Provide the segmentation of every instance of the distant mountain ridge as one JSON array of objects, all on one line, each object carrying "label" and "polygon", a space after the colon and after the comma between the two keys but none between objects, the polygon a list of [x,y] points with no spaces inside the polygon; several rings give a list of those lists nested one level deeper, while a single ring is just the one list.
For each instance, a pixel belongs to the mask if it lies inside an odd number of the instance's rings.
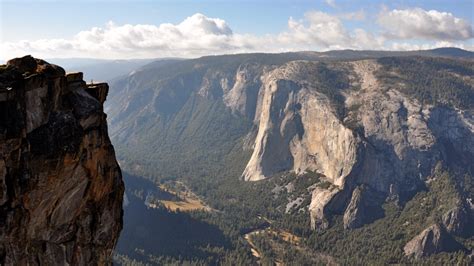
[{"label": "distant mountain ridge", "polygon": [[[187,59],[171,58],[141,59],[105,59],[83,58],[51,58],[46,61],[61,65],[69,72],[73,72],[81,70],[84,74],[86,80],[94,79],[98,81],[108,81],[129,73],[144,66],[148,67],[152,67],[156,62],[184,60]],[[289,52],[283,54],[300,54],[296,57],[304,58],[305,53],[308,60],[314,59],[318,57],[324,57],[340,59],[350,59],[373,58],[392,56],[421,56],[448,57],[470,59],[474,59],[474,52],[452,47],[445,47],[428,50],[410,51],[381,51],[359,50],[334,50],[323,52],[306,51],[296,52]],[[0,60],[0,63],[5,63],[4,61]]]},{"label": "distant mountain ridge", "polygon": [[53,58],[49,59],[45,59],[49,62],[63,66],[67,72],[76,72],[80,71],[84,73],[84,78],[89,82],[94,79],[97,82],[104,82],[120,76],[128,74],[132,71],[151,62],[160,59],[141,59],[119,60],[93,59],[91,58]]},{"label": "distant mountain ridge", "polygon": [[463,59],[474,59],[474,52],[452,47],[447,47],[443,48],[439,48],[428,50],[401,51],[387,51],[379,50],[381,51],[363,50],[336,50],[324,52],[308,52],[341,59],[343,58],[348,59],[352,59],[373,58],[395,56],[420,56],[443,57],[447,57]]}]

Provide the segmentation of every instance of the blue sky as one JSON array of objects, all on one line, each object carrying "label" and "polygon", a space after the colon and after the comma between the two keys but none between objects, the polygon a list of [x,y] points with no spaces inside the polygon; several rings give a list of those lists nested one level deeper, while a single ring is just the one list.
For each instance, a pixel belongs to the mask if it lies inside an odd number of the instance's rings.
[{"label": "blue sky", "polygon": [[[39,56],[120,58],[175,56],[190,57],[211,54],[262,51],[323,50],[348,48],[355,49],[419,49],[443,46],[456,46],[473,50],[472,28],[474,13],[474,1],[465,0],[437,1],[383,1],[301,0],[285,1],[281,0],[267,1],[250,0],[230,1],[219,0],[173,1],[52,1],[0,0],[1,46],[0,59],[30,52]],[[176,26],[169,33],[167,26],[163,32],[163,24]],[[178,26],[189,18],[193,18],[183,27]],[[105,36],[115,41],[104,40]],[[213,29],[212,24],[221,25]],[[155,28],[136,26],[147,25]],[[88,33],[77,36],[81,32]]]}]

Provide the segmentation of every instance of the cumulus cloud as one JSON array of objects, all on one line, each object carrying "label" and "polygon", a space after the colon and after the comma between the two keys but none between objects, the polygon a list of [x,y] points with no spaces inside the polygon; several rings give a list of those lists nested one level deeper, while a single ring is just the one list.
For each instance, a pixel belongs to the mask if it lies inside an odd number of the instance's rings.
[{"label": "cumulus cloud", "polygon": [[420,39],[443,40],[466,40],[474,37],[473,27],[468,22],[449,13],[432,10],[427,11],[420,8],[409,9],[399,10],[395,9],[390,11],[383,9],[378,18],[378,22],[386,31],[387,36],[392,38],[407,39]]},{"label": "cumulus cloud", "polygon": [[[336,49],[392,49],[403,50],[412,48],[417,49],[422,46],[410,42],[411,38],[425,38],[432,39],[436,35],[439,39],[426,43],[425,47],[446,45],[472,49],[472,45],[466,45],[456,39],[472,39],[472,27],[449,13],[412,9],[409,13],[422,13],[420,20],[426,22],[414,23],[415,30],[411,33],[407,28],[412,24],[397,22],[401,25],[388,31],[390,24],[396,22],[404,11],[394,10],[379,16],[379,22],[388,32],[384,34],[369,32],[361,28],[350,29],[344,24],[345,20],[363,19],[366,15],[362,12],[332,15],[319,11],[312,11],[305,14],[302,19],[289,18],[287,28],[276,34],[256,35],[234,32],[224,20],[217,18],[210,18],[202,14],[195,14],[176,24],[165,23],[158,25],[129,24],[117,25],[111,22],[102,27],[95,27],[78,33],[69,39],[48,39],[0,43],[0,58],[10,58],[27,54],[44,58],[59,57],[131,58],[186,57],[196,57],[205,55],[250,52],[279,52],[309,50],[322,51]],[[427,14],[432,14],[444,23],[426,19]],[[433,29],[431,32],[427,30],[426,21],[431,21]]]},{"label": "cumulus cloud", "polygon": [[217,18],[210,18],[198,13],[175,25],[167,23],[156,25],[133,25],[127,24],[118,26],[110,21],[104,28],[96,27],[89,30],[79,32],[71,40],[60,39],[38,40],[34,41],[8,42],[1,44],[3,53],[15,55],[22,54],[26,51],[33,54],[38,53],[48,56],[68,56],[99,55],[103,57],[148,57],[152,55],[157,57],[172,56],[192,56],[215,53],[215,52],[239,50],[243,47],[250,47],[245,39],[235,35],[225,21]]},{"label": "cumulus cloud", "polygon": [[278,37],[278,44],[285,46],[292,44],[296,50],[308,50],[315,49],[319,50],[342,49],[381,49],[383,45],[385,38],[371,34],[360,28],[350,31],[345,27],[339,15],[330,15],[326,13],[318,11],[313,11],[305,14],[304,19],[300,20],[295,20],[291,18],[288,23],[288,31],[281,33]]},{"label": "cumulus cloud", "polygon": [[288,31],[280,34],[278,38],[281,43],[295,43],[301,46],[309,47],[313,46],[324,48],[328,48],[336,46],[339,46],[350,43],[349,35],[342,23],[338,18],[319,11],[313,11],[305,14],[304,19],[298,21],[290,18],[288,22]]},{"label": "cumulus cloud", "polygon": [[202,14],[194,14],[178,24],[165,23],[158,25],[133,25],[127,24],[118,26],[111,22],[104,27],[96,27],[77,33],[71,40],[61,39],[40,40],[2,43],[1,51],[9,58],[27,53],[38,54],[43,57],[75,57],[88,56],[108,58],[169,57],[167,56],[192,57],[213,54],[248,52],[276,52],[306,50],[322,50],[348,48],[357,48],[356,42],[358,38],[362,38],[365,44],[370,43],[371,34],[366,34],[359,30],[348,32],[339,17],[316,11],[305,13],[304,19],[298,20],[290,18],[288,22],[288,28],[279,34],[259,36],[235,33],[224,20],[216,18],[209,18]]}]

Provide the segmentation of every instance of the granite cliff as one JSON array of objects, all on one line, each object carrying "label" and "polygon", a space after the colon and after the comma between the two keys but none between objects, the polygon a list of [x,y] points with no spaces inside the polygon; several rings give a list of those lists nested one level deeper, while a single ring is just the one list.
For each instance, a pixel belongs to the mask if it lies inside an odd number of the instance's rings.
[{"label": "granite cliff", "polygon": [[108,84],[85,84],[81,73],[68,74],[60,67],[29,56],[9,60],[6,65],[0,66],[0,252],[0,265],[92,265],[97,264],[102,265],[111,263],[112,252],[122,227],[122,199],[124,187],[119,166],[115,158],[115,153],[108,136],[106,117],[103,111],[103,105],[108,92]]},{"label": "granite cliff", "polygon": [[[418,193],[431,190],[432,185],[441,182],[443,173],[449,172],[454,191],[436,210],[432,220],[423,220],[423,229],[416,227],[416,232],[409,231],[402,236],[412,238],[433,224],[442,224],[442,235],[460,235],[466,239],[471,235],[465,231],[471,226],[474,206],[468,184],[472,179],[474,159],[474,89],[472,53],[458,58],[434,54],[435,50],[405,53],[341,51],[322,53],[254,54],[209,57],[170,63],[163,66],[143,68],[113,83],[116,90],[111,97],[112,104],[108,106],[112,119],[111,134],[121,151],[127,170],[160,179],[178,175],[192,176],[186,181],[199,183],[200,178],[228,176],[258,183],[278,178],[289,173],[295,179],[304,178],[311,173],[318,176],[318,181],[305,187],[300,197],[288,199],[284,213],[308,213],[311,228],[316,231],[328,231],[339,218],[345,231],[363,227],[385,216],[383,205],[389,202],[401,209]],[[424,245],[430,241],[413,241],[411,246]],[[269,190],[282,191],[269,182]],[[310,202],[301,205],[308,193]],[[423,246],[408,250],[423,250]],[[444,248],[434,248],[435,254]],[[165,169],[157,174],[156,168]],[[441,190],[432,193],[444,194]]]},{"label": "granite cliff", "polygon": [[[379,193],[386,197],[401,199],[421,188],[423,183],[431,178],[437,163],[442,162],[447,167],[469,171],[474,162],[474,124],[472,108],[463,109],[427,104],[423,105],[417,100],[402,93],[404,84],[388,83],[375,75],[383,67],[374,60],[363,60],[353,62],[335,63],[326,67],[320,63],[304,62],[291,62],[265,75],[263,85],[263,97],[256,138],[252,155],[243,174],[245,180],[254,181],[264,179],[282,171],[292,171],[298,174],[308,171],[315,171],[323,175],[325,180],[333,184],[328,189],[314,189],[310,209],[313,229],[325,229],[327,225],[327,213],[337,213],[345,209],[345,228],[359,227],[365,223],[352,221],[365,218],[357,214],[358,205],[368,204],[361,197],[366,193]],[[324,94],[323,71],[330,72],[334,79],[342,80],[342,84],[335,83],[333,89],[337,95]],[[460,75],[473,89],[470,75]],[[462,157],[460,161],[451,159],[456,155]],[[403,82],[405,77],[397,76],[398,82]],[[368,188],[363,190],[357,188],[363,185]]]}]

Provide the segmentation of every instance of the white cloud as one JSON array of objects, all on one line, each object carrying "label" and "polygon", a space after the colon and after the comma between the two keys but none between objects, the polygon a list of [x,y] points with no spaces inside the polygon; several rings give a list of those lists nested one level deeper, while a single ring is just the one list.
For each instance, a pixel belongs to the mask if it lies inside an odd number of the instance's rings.
[{"label": "white cloud", "polygon": [[[296,19],[290,18],[286,29],[277,34],[269,34],[260,36],[234,32],[224,20],[217,18],[210,18],[198,13],[191,16],[176,24],[165,23],[158,25],[127,24],[123,25],[117,25],[111,22],[103,27],[95,27],[78,33],[69,39],[49,39],[0,43],[0,58],[11,58],[28,54],[41,58],[65,57],[126,58],[190,57],[195,57],[213,54],[223,54],[249,52],[279,52],[309,50],[316,50],[321,51],[335,49],[420,49],[420,45],[409,41],[414,36],[420,39],[420,32],[423,27],[417,26],[416,35],[409,35],[405,24],[388,34],[378,34],[361,28],[351,29],[347,28],[343,21],[350,19],[360,19],[366,16],[363,12],[357,12],[344,16],[340,14],[334,15],[318,11],[312,11],[305,14],[302,19]],[[468,33],[464,30],[450,31],[451,36],[464,36],[468,41],[457,41],[449,38],[425,42],[425,47],[455,46],[470,49],[474,48],[469,42],[472,37],[472,30],[468,24]],[[390,19],[380,16],[378,20],[386,26],[400,15],[388,15]],[[450,25],[465,25],[457,19],[444,19],[452,22]],[[434,34],[440,35],[440,28],[446,27],[438,26],[428,37]],[[448,18],[452,15],[435,11],[429,11]],[[401,37],[390,38],[394,36],[403,36],[403,42],[397,42]],[[386,14],[398,14],[399,10],[394,10]]]},{"label": "white cloud", "polygon": [[350,49],[381,49],[383,45],[385,38],[380,36],[376,36],[360,28],[350,31],[343,24],[339,16],[334,16],[318,11],[313,11],[305,14],[304,19],[297,21],[291,18],[288,23],[288,31],[281,33],[278,37],[278,44],[285,45],[293,44],[295,50],[313,50]]},{"label": "white cloud", "polygon": [[354,30],[353,40],[354,46],[353,44],[353,48],[358,49],[373,50],[377,50],[384,49],[384,47],[386,40],[387,39],[382,36],[378,36],[359,28]]},{"label": "white cloud", "polygon": [[391,38],[408,39],[450,40],[466,40],[474,37],[473,27],[466,21],[457,17],[450,13],[433,10],[428,11],[418,8],[399,10],[396,9],[389,11],[384,7],[378,18],[378,22],[386,31],[387,36]]},{"label": "white cloud", "polygon": [[330,6],[334,8],[338,7],[337,6],[335,2],[335,0],[325,0],[326,3]]},{"label": "white cloud", "polygon": [[313,11],[305,14],[304,20],[295,20],[291,17],[288,22],[288,31],[282,33],[278,36],[278,40],[282,43],[293,43],[299,46],[310,47],[330,48],[332,47],[350,43],[350,38],[348,33],[342,23],[338,18],[319,11]]},{"label": "white cloud", "polygon": [[103,57],[144,57],[155,56],[159,57],[170,56],[194,56],[212,53],[217,51],[232,50],[242,47],[249,47],[242,40],[238,40],[224,20],[207,17],[201,14],[196,14],[175,25],[167,23],[159,25],[127,25],[117,26],[110,21],[105,28],[95,27],[89,30],[79,32],[71,40],[57,39],[1,43],[2,52],[10,57],[27,52],[33,54],[37,53],[49,57],[68,57],[88,55]]},{"label": "white cloud", "polygon": [[354,48],[354,38],[345,28],[339,17],[316,11],[305,13],[304,19],[299,20],[289,19],[287,29],[279,34],[260,36],[234,33],[224,20],[213,18],[209,18],[201,14],[196,14],[187,18],[179,24],[143,25],[133,25],[127,24],[118,26],[110,21],[104,28],[97,27],[77,33],[71,40],[58,39],[15,42],[9,42],[1,44],[1,51],[9,58],[27,53],[43,57],[79,57],[86,56],[90,57],[115,58],[164,57],[172,56],[187,57],[193,57],[212,54],[247,52],[275,52],[305,50],[322,50],[348,48]]},{"label": "white cloud", "polygon": [[198,13],[175,25],[167,23],[159,25],[133,25],[127,24],[118,26],[110,21],[105,28],[95,27],[89,30],[79,32],[70,40],[61,39],[39,40],[34,41],[8,42],[0,44],[3,52],[10,57],[27,53],[38,54],[49,57],[69,57],[89,55],[104,57],[137,57],[192,56],[201,55],[230,50],[238,50],[242,47],[248,47],[244,40],[235,35],[223,19],[210,18]]}]

